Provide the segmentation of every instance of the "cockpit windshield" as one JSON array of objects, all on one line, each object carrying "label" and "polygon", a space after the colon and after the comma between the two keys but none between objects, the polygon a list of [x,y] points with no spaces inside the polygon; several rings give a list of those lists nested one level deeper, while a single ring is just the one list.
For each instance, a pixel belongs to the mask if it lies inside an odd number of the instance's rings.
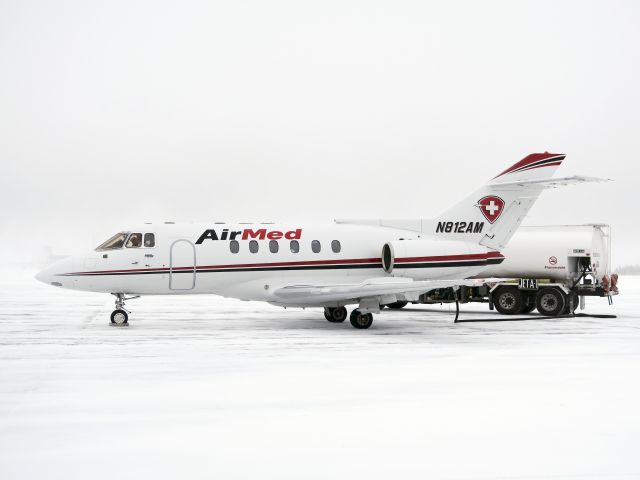
[{"label": "cockpit windshield", "polygon": [[128,235],[128,232],[119,232],[95,249],[98,250],[106,250],[119,249],[123,247]]},{"label": "cockpit windshield", "polygon": [[119,232],[95,249],[96,251],[121,249],[125,247],[128,248],[138,248],[142,247],[147,248],[155,248],[155,233],[143,233]]}]

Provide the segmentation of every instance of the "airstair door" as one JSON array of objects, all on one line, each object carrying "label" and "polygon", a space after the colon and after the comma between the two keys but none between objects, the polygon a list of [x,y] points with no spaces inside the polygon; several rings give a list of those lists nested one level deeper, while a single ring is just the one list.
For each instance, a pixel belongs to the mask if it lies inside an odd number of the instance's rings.
[{"label": "airstair door", "polygon": [[186,291],[195,289],[196,277],[196,251],[195,246],[191,241],[184,239],[175,240],[171,245],[170,255],[169,289],[176,291]]}]

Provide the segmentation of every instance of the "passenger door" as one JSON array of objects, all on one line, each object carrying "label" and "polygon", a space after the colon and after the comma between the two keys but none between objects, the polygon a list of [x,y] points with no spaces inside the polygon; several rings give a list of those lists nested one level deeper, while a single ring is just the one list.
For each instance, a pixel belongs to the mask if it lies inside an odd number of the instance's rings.
[{"label": "passenger door", "polygon": [[171,244],[170,253],[169,289],[175,291],[186,291],[195,289],[196,277],[196,251],[195,246],[191,241],[184,239],[177,239]]}]

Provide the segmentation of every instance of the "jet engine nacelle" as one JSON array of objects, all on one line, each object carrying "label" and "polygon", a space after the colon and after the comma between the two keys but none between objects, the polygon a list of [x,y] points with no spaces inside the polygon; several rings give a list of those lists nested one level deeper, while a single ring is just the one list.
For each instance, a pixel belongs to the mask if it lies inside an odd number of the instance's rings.
[{"label": "jet engine nacelle", "polygon": [[382,264],[385,271],[391,273],[398,269],[405,270],[402,274],[406,273],[406,269],[422,269],[433,272],[442,268],[451,271],[451,267],[470,268],[482,268],[492,261],[498,253],[493,251],[489,252],[487,248],[475,243],[451,240],[433,239],[403,240],[397,240],[386,243],[382,250]]}]

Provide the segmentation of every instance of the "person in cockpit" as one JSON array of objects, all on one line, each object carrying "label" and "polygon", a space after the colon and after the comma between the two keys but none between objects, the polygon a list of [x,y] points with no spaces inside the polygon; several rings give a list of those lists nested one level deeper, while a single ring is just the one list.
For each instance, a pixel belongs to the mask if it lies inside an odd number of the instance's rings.
[{"label": "person in cockpit", "polygon": [[141,234],[135,233],[131,234],[127,243],[127,248],[136,248],[140,247],[141,243]]}]

